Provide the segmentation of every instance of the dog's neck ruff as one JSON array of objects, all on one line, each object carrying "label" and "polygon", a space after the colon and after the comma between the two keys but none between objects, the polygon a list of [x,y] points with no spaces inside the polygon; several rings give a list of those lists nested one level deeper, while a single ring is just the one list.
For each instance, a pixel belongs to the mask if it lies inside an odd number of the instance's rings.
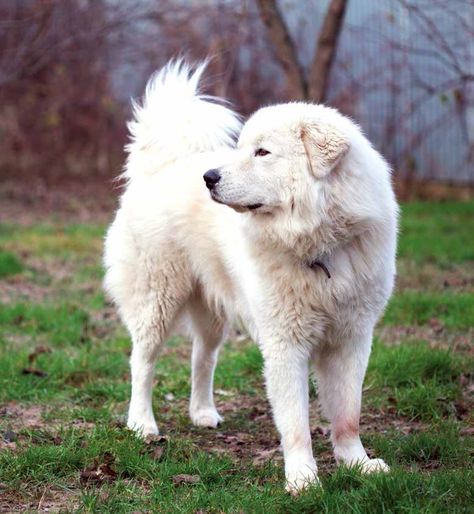
[{"label": "dog's neck ruff", "polygon": [[327,267],[324,263],[317,259],[312,261],[308,264],[311,269],[316,270],[317,267],[321,268],[323,270],[329,280],[331,277],[331,275]]}]

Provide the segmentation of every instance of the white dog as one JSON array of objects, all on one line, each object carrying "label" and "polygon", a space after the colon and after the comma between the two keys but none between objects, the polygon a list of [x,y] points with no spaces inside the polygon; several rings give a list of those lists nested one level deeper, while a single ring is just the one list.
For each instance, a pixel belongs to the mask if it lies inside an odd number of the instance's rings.
[{"label": "white dog", "polygon": [[[203,64],[192,72],[184,62],[170,63],[149,81],[142,106],[135,106],[135,119],[129,126],[132,138],[125,175],[128,181],[115,219],[106,236],[105,262],[107,270],[105,285],[133,339],[131,362],[132,388],[128,426],[142,434],[158,434],[151,406],[154,364],[164,341],[178,323],[184,321],[193,340],[190,415],[194,425],[216,427],[221,420],[213,402],[213,375],[219,347],[228,322],[240,316],[264,356],[266,387],[283,448],[287,489],[293,493],[318,480],[316,463],[313,456],[308,416],[308,369],[315,370],[323,413],[331,423],[331,435],[336,461],[351,465],[358,464],[364,472],[389,469],[381,459],[369,459],[358,435],[362,385],[371,347],[373,329],[391,293],[394,281],[398,207],[393,194],[388,166],[353,122],[332,108],[304,103],[292,103],[261,108],[242,127],[235,113],[197,91]],[[236,147],[233,139],[242,130]]]}]

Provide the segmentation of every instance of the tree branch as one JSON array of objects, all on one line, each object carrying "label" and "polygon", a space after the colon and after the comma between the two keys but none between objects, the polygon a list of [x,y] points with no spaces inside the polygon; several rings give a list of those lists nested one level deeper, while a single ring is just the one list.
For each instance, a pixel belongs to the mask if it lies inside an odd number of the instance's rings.
[{"label": "tree branch", "polygon": [[299,63],[296,50],[286,25],[277,5],[276,0],[257,0],[261,18],[267,29],[277,59],[280,63],[284,71],[289,89],[293,97],[304,100],[307,96],[307,84],[304,75],[304,71]]},{"label": "tree branch", "polygon": [[320,32],[315,51],[315,56],[311,66],[309,74],[308,87],[309,99],[315,102],[322,102],[326,99],[327,88],[331,67],[335,57],[339,35],[342,27],[345,12],[347,4],[347,0],[331,0],[329,7]]}]

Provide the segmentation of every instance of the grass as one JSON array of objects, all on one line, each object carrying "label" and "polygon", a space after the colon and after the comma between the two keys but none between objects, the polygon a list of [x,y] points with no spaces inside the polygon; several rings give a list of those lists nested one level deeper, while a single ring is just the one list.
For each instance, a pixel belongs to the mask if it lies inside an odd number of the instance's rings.
[{"label": "grass", "polygon": [[426,325],[431,319],[436,318],[448,328],[457,329],[466,329],[474,326],[474,308],[472,292],[458,293],[454,295],[450,292],[437,293],[433,292],[415,291],[404,291],[394,296],[384,316],[384,323],[395,325]]},{"label": "grass", "polygon": [[416,202],[404,205],[402,209],[401,237],[398,252],[400,257],[412,260],[419,264],[434,262],[443,269],[467,261],[474,261],[474,239],[472,235],[472,221],[474,217],[474,202],[470,202],[458,202],[428,203]]},{"label": "grass", "polygon": [[449,350],[443,350],[432,348],[425,342],[414,343],[391,347],[387,347],[380,343],[375,345],[368,372],[367,379],[379,393],[371,400],[379,405],[390,403],[396,407],[397,414],[413,420],[418,419],[428,422],[435,420],[442,420],[456,415],[455,401],[463,395],[459,379],[472,369],[473,360],[467,356],[463,358]]},{"label": "grass", "polygon": [[[473,367],[472,342],[474,319],[474,240],[474,202],[462,204],[415,203],[403,206],[399,258],[400,284],[379,327],[365,384],[362,437],[367,447],[392,465],[390,475],[363,477],[356,470],[334,467],[327,438],[317,432],[316,399],[312,399],[313,444],[319,463],[323,489],[314,488],[294,499],[283,491],[283,470],[277,440],[261,380],[262,359],[255,346],[247,342],[225,344],[216,374],[216,402],[226,421],[216,432],[191,426],[187,414],[190,346],[179,338],[171,339],[156,369],[159,379],[154,391],[154,408],[165,439],[145,443],[123,428],[129,393],[129,338],[102,295],[100,254],[104,227],[88,225],[41,224],[28,226],[0,225],[0,480],[0,510],[9,512],[50,510],[65,512],[203,512],[288,513],[471,512],[474,500],[471,486],[473,475],[472,401],[468,396]],[[177,483],[177,475],[197,475],[196,483]]]},{"label": "grass", "polygon": [[4,251],[0,251],[0,278],[6,277],[11,275],[15,275],[23,271],[23,265],[19,258],[13,253]]}]

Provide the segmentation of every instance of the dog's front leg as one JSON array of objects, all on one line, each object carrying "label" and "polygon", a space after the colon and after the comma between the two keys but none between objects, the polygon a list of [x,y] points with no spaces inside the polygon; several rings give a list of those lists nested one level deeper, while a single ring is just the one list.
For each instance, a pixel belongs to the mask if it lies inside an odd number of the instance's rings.
[{"label": "dog's front leg", "polygon": [[271,404],[276,425],[280,432],[285,464],[286,489],[293,494],[318,481],[317,474],[317,466],[313,456],[309,423],[308,405],[309,401],[308,386],[308,352],[292,343],[273,342],[261,345],[265,363],[265,375],[268,398]]},{"label": "dog's front leg", "polygon": [[363,473],[370,473],[376,471],[388,471],[389,468],[382,459],[369,459],[360,439],[359,432],[359,422],[361,405],[362,387],[371,347],[372,332],[362,337],[337,344],[315,353],[314,364],[318,385],[319,396],[324,415],[331,422],[331,436],[336,460],[349,466],[358,465]]}]

